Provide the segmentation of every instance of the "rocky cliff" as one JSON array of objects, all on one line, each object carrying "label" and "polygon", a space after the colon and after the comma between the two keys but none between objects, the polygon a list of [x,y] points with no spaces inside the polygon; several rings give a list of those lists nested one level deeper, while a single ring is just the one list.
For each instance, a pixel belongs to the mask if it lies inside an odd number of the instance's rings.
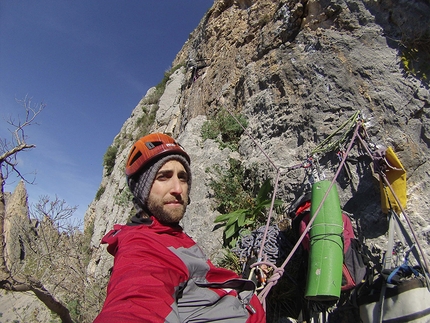
[{"label": "rocky cliff", "polygon": [[[25,241],[27,237],[25,232],[33,232],[35,224],[30,221],[29,214],[28,197],[24,181],[20,181],[17,185],[13,193],[5,193],[6,211],[6,215],[4,221],[4,229],[5,259],[7,267],[14,273],[19,272],[23,266],[24,260],[28,255],[28,250],[26,250]],[[7,322],[14,322],[18,316],[22,320],[28,322],[44,322],[49,320],[51,316],[51,312],[31,293],[13,293],[0,289],[0,310],[2,321]],[[2,280],[9,278],[2,276]]]},{"label": "rocky cliff", "polygon": [[[307,158],[314,148],[359,110],[370,141],[376,147],[392,147],[407,171],[407,212],[419,241],[430,259],[430,221],[427,214],[430,202],[428,191],[430,168],[428,161],[430,140],[430,94],[427,78],[429,72],[430,2],[425,0],[396,1],[384,0],[242,0],[217,0],[198,25],[172,63],[173,68],[161,97],[155,96],[157,88],[150,89],[133,111],[112,144],[117,151],[113,169],[105,171],[97,197],[91,204],[86,214],[86,227],[93,230],[93,255],[88,272],[100,282],[106,282],[113,259],[99,243],[102,236],[115,223],[125,223],[133,211],[124,176],[124,163],[133,141],[148,132],[161,131],[176,137],[190,154],[192,160],[193,182],[190,205],[183,222],[184,229],[202,245],[208,255],[218,257],[222,241],[222,231],[214,229],[213,221],[218,214],[214,207],[213,193],[208,186],[211,176],[205,169],[217,164],[227,167],[229,158],[239,160],[245,168],[257,168],[257,178],[275,178],[279,168],[280,174],[277,197],[284,202],[285,209],[302,194],[308,184],[308,175],[303,169],[293,170],[287,167],[300,163]],[[375,184],[369,159],[349,165],[350,172],[337,181],[342,208],[353,216],[361,240],[374,250],[384,250],[388,218],[381,211],[379,187]],[[205,121],[214,118],[222,109],[245,116],[248,123],[237,150],[221,149],[215,140],[202,140],[201,128]],[[339,163],[335,151],[315,156],[326,179],[332,179]],[[350,153],[357,159],[361,157],[357,144]],[[278,214],[277,221],[286,218],[286,214]]]}]

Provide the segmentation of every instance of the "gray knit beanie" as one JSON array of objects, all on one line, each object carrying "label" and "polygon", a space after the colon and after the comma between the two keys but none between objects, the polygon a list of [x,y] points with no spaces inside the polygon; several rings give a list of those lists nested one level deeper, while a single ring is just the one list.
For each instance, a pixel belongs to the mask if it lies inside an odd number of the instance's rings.
[{"label": "gray knit beanie", "polygon": [[131,191],[134,197],[133,201],[137,210],[137,213],[139,213],[143,210],[147,210],[147,203],[150,191],[156,175],[161,167],[166,163],[171,160],[176,160],[180,162],[184,167],[188,175],[188,195],[189,195],[191,187],[192,180],[191,175],[191,171],[190,166],[188,162],[183,156],[176,154],[172,154],[161,158],[152,163],[136,176],[128,178],[128,184]]}]

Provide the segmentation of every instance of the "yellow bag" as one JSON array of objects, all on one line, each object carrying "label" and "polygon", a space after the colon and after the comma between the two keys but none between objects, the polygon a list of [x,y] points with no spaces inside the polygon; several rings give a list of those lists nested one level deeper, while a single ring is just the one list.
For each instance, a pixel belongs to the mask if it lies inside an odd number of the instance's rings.
[{"label": "yellow bag", "polygon": [[[391,147],[388,147],[385,152],[385,160],[388,165],[387,170],[385,174],[387,179],[394,191],[404,210],[406,207],[407,198],[406,189],[406,172],[402,164]],[[380,184],[381,194],[381,208],[384,213],[388,213],[390,207],[390,203],[393,209],[397,214],[401,214],[401,209],[393,195],[391,191],[388,187],[385,189],[381,180]]]}]

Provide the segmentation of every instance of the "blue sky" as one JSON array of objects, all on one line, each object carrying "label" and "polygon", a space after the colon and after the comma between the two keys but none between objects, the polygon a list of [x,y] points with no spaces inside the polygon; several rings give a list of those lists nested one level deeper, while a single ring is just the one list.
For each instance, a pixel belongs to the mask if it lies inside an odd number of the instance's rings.
[{"label": "blue sky", "polygon": [[[23,109],[16,101],[27,96],[31,97],[33,104],[44,103],[46,107],[36,120],[38,124],[27,128],[28,142],[37,145],[34,150],[19,153],[19,170],[33,180],[32,172],[37,171],[35,185],[27,185],[30,203],[36,203],[41,195],[63,198],[69,205],[78,207],[75,217],[81,220],[89,204],[93,199],[101,182],[103,155],[124,122],[149,88],[158,84],[169,69],[174,58],[206,12],[213,5],[213,0],[92,0],[41,0],[35,1],[13,0],[0,0],[0,138],[10,138],[6,121],[9,117],[24,118]],[[17,177],[10,176],[5,189],[10,192],[17,185]]]}]

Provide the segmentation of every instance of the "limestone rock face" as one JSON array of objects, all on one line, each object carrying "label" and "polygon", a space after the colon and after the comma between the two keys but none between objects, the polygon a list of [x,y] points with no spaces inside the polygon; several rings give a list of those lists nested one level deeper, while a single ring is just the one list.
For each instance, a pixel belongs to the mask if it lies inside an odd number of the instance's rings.
[{"label": "limestone rock face", "polygon": [[[24,241],[27,237],[24,232],[31,232],[34,227],[34,223],[30,223],[27,191],[24,182],[20,180],[13,193],[5,193],[6,211],[4,226],[6,253],[5,259],[7,267],[14,272],[19,272],[20,268],[30,253],[26,248]],[[14,321],[18,317],[29,322],[34,322],[38,321],[43,322],[49,320],[51,313],[32,293],[11,293],[0,289],[0,312],[4,321]]]},{"label": "limestone rock face", "polygon": [[[388,1],[251,1],[246,3],[233,1],[217,1],[176,57],[174,65],[186,60],[205,61],[205,66],[199,70],[199,77],[183,90],[184,116],[190,119],[199,114],[211,116],[222,108],[243,113],[249,120],[248,131],[261,145],[275,165],[290,166],[304,159],[315,146],[345,122],[358,109],[365,122],[370,142],[381,147],[393,146],[408,173],[408,210],[415,223],[415,227],[424,244],[429,242],[429,225],[425,218],[428,201],[425,193],[429,165],[425,158],[429,154],[428,126],[429,88],[425,79],[407,74],[401,60],[405,58],[405,46],[417,46],[427,38],[421,36],[429,33],[429,23],[424,23],[430,15],[428,3],[421,1],[396,2]],[[383,237],[386,230],[385,217],[380,213],[378,189],[374,187],[371,179],[356,175],[356,168],[352,173],[361,179],[353,185],[342,184],[341,197],[344,207],[361,221],[364,235],[368,238]],[[288,204],[300,195],[304,175],[295,172],[281,175],[280,197]],[[239,151],[245,163],[267,163],[261,152],[244,134]],[[326,162],[326,178],[332,179],[335,168]],[[269,167],[268,172],[274,174],[275,170]]]},{"label": "limestone rock face", "polygon": [[14,192],[7,197],[6,202],[6,215],[4,223],[5,240],[6,248],[6,263],[9,269],[11,268],[11,264],[16,264],[25,258],[25,251],[22,239],[21,233],[31,226],[28,215],[28,197],[24,182],[22,180],[16,187]]},{"label": "limestone rock face", "polygon": [[[94,253],[89,269],[96,277],[106,277],[113,260],[99,243],[102,236],[116,223],[125,223],[133,208],[128,197],[123,167],[131,145],[140,135],[155,131],[165,132],[177,138],[192,158],[193,185],[190,204],[182,224],[188,233],[200,243],[208,255],[218,255],[222,239],[220,230],[214,231],[213,220],[217,214],[211,192],[207,186],[210,176],[205,169],[215,164],[226,165],[229,157],[241,160],[245,167],[257,165],[261,178],[276,177],[277,168],[281,169],[277,197],[284,201],[286,208],[301,195],[309,185],[309,174],[303,168],[287,172],[288,167],[303,162],[315,147],[358,111],[366,127],[368,143],[377,147],[392,147],[407,171],[407,212],[420,243],[430,259],[429,183],[430,167],[428,160],[430,140],[430,93],[427,79],[429,70],[427,53],[423,45],[430,34],[430,6],[428,1],[312,0],[250,0],[244,1],[218,0],[206,14],[174,60],[172,66],[183,65],[170,78],[158,103],[147,103],[154,89],[150,90],[134,110],[113,142],[119,149],[112,173],[103,177],[101,185],[105,191],[90,206],[86,216],[86,224],[95,227],[92,242]],[[375,184],[370,162],[355,143],[351,153],[358,163],[349,163],[350,173],[343,172],[337,181],[342,208],[353,215],[362,240],[368,245],[383,249],[386,243],[387,217],[381,211],[379,186]],[[244,115],[248,120],[246,131],[241,137],[239,151],[221,150],[216,142],[202,139],[200,130],[204,122],[223,109]],[[331,181],[339,164],[336,152],[347,149],[348,139],[337,150],[314,156],[322,168],[320,175]],[[141,120],[149,120],[152,112],[156,119],[143,129]]]}]

